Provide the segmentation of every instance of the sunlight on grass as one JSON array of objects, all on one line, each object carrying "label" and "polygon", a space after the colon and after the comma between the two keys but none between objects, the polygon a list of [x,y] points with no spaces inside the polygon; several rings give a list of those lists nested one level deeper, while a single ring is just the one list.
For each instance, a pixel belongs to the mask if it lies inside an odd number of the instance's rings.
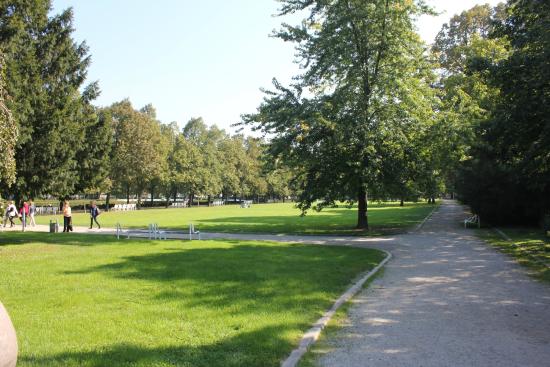
[{"label": "sunlight on grass", "polygon": [[[99,220],[103,227],[114,227],[119,221],[124,227],[137,228],[144,228],[150,223],[158,223],[161,227],[177,230],[187,230],[190,222],[194,223],[200,231],[232,233],[283,233],[306,234],[342,234],[377,235],[387,233],[394,233],[413,226],[423,220],[435,206],[424,203],[408,203],[403,208],[394,203],[370,205],[369,214],[369,221],[371,228],[370,232],[359,231],[355,229],[357,214],[356,208],[347,208],[342,206],[337,208],[327,208],[320,212],[311,211],[304,217],[299,216],[300,212],[291,202],[285,204],[266,204],[254,205],[250,208],[241,208],[237,206],[206,207],[171,209],[155,209],[125,212],[106,212],[100,215]],[[74,225],[81,226],[89,226],[89,214],[73,214]],[[52,217],[46,216],[37,218],[38,223],[47,224]]]},{"label": "sunlight on grass", "polygon": [[5,233],[0,239],[0,298],[10,313],[18,333],[20,348],[19,366],[241,366],[245,365],[276,366],[292,350],[300,336],[332,303],[358,274],[375,266],[385,255],[379,251],[341,247],[325,247],[252,241],[164,241],[132,240],[116,241],[113,237],[57,234]]},{"label": "sunlight on grass", "polygon": [[506,228],[501,230],[513,240],[513,242],[507,241],[493,231],[489,230],[480,230],[479,233],[481,237],[504,252],[516,258],[520,264],[529,267],[533,275],[540,279],[550,282],[550,269],[547,267],[550,266],[550,238],[544,235],[541,230],[532,228]]}]

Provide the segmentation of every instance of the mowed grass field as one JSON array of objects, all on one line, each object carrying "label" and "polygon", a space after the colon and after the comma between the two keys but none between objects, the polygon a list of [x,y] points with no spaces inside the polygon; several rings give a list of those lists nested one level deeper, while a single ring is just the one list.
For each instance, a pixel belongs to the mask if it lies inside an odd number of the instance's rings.
[{"label": "mowed grass field", "polygon": [[[146,228],[149,223],[158,223],[161,228],[187,231],[191,222],[201,231],[232,233],[277,233],[300,234],[343,234],[376,235],[399,232],[420,222],[433,210],[434,206],[426,203],[406,203],[405,207],[400,207],[398,203],[382,203],[370,204],[368,212],[370,231],[357,231],[355,227],[357,219],[357,207],[347,209],[344,205],[337,208],[327,208],[320,212],[309,211],[306,216],[300,216],[300,211],[294,207],[294,203],[264,204],[253,205],[249,208],[242,208],[234,205],[211,207],[179,208],[173,209],[150,209],[122,212],[118,211],[104,212],[99,216],[99,221],[103,227],[115,227],[117,222],[126,228]],[[73,225],[78,226],[90,226],[90,217],[87,213],[73,214]],[[47,224],[52,217],[48,216],[37,217],[37,223]],[[58,219],[62,224],[62,217],[58,215]]]},{"label": "mowed grass field", "polygon": [[9,311],[17,331],[20,351],[18,367],[78,366],[83,367],[118,366],[279,366],[280,362],[296,345],[303,332],[322,314],[359,274],[372,268],[383,259],[384,254],[375,250],[341,247],[315,246],[249,241],[182,241],[116,240],[113,236],[24,233],[10,232],[0,236],[0,299]]}]

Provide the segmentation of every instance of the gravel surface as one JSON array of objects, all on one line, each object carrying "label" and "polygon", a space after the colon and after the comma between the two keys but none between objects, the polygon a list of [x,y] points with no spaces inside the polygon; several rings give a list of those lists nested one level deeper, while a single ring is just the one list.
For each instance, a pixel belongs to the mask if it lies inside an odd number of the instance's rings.
[{"label": "gravel surface", "polygon": [[327,342],[328,347],[318,361],[321,366],[424,366],[454,366],[515,366],[550,366],[550,287],[528,277],[524,269],[507,256],[496,251],[474,236],[473,230],[462,229],[459,222],[468,216],[464,208],[451,201],[445,201],[418,233],[399,236],[390,245],[394,258],[386,267],[383,277],[376,280],[356,297],[350,310],[349,323]]}]

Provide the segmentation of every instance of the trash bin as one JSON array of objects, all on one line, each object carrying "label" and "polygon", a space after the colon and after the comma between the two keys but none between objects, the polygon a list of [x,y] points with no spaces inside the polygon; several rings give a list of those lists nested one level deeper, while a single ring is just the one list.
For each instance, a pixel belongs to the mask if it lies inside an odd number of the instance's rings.
[{"label": "trash bin", "polygon": [[57,220],[50,220],[50,233],[57,233],[59,228]]}]

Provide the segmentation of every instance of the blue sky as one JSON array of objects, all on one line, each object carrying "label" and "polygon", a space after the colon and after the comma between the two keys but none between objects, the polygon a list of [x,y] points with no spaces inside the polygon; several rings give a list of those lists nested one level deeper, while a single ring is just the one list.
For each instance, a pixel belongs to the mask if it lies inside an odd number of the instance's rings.
[{"label": "blue sky", "polygon": [[[215,124],[231,132],[230,124],[240,121],[241,114],[255,111],[262,98],[261,87],[269,88],[273,76],[286,83],[299,71],[293,60],[294,51],[291,45],[268,36],[283,21],[295,24],[299,18],[273,18],[279,5],[275,0],[160,0],[155,2],[140,0],[53,0],[53,13],[69,7],[74,7],[75,40],[80,41],[86,40],[93,60],[88,75],[88,81],[98,80],[102,93],[95,104],[105,106],[128,97],[137,109],[150,102],[157,108],[158,118],[165,123],[176,121],[182,126],[192,117],[202,116],[208,124]],[[418,21],[419,32],[427,42],[431,42],[443,23],[456,13],[482,3],[497,4],[495,0],[484,1],[472,0],[427,0],[439,11],[446,11],[438,17],[423,17]]]}]

